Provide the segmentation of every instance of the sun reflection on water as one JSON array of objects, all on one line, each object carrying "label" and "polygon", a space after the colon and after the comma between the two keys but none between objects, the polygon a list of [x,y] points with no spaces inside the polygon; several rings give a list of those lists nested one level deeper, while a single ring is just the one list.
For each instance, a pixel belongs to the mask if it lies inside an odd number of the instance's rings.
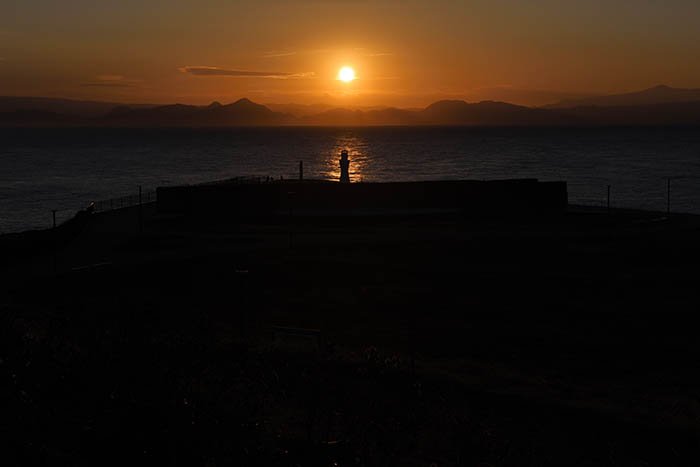
[{"label": "sun reflection on water", "polygon": [[324,159],[324,169],[322,174],[324,179],[336,181],[340,179],[340,167],[339,162],[341,153],[344,149],[348,151],[350,163],[350,182],[360,182],[366,180],[368,173],[369,157],[367,151],[367,144],[365,140],[355,135],[345,134],[337,138],[332,146],[327,153]]}]

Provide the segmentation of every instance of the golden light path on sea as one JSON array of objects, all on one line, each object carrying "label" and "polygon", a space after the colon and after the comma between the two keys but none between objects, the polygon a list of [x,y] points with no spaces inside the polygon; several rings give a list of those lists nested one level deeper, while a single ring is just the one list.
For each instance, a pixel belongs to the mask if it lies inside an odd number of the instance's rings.
[{"label": "golden light path on sea", "polygon": [[342,151],[347,150],[349,155],[350,163],[350,178],[351,182],[359,182],[364,181],[369,160],[367,143],[363,138],[350,134],[345,134],[336,138],[335,142],[327,152],[324,162],[323,178],[330,180],[339,180],[340,174],[339,160]]}]

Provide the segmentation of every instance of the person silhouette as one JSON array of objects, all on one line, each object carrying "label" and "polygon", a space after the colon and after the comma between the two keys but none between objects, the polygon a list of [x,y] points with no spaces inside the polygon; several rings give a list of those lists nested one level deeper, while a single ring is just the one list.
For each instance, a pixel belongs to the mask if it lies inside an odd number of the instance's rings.
[{"label": "person silhouette", "polygon": [[348,157],[348,151],[344,149],[341,153],[340,164],[341,173],[340,178],[340,183],[350,183],[349,171],[349,167],[350,163]]}]

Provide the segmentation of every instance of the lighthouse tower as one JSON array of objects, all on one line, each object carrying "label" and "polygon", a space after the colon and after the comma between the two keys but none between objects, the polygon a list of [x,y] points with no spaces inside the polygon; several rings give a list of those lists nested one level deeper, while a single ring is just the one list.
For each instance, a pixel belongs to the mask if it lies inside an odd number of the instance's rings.
[{"label": "lighthouse tower", "polygon": [[340,168],[341,172],[340,177],[340,183],[350,183],[349,171],[349,167],[350,163],[348,157],[348,151],[344,149],[341,153],[340,164]]}]

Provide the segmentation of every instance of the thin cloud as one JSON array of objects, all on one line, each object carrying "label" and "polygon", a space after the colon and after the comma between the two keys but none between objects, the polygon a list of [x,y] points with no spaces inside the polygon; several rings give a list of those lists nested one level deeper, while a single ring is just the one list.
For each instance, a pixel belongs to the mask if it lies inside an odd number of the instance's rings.
[{"label": "thin cloud", "polygon": [[85,87],[97,87],[118,88],[132,88],[137,87],[136,85],[127,83],[111,82],[101,82],[88,82],[80,84]]},{"label": "thin cloud", "polygon": [[98,75],[98,80],[107,82],[118,81],[123,81],[125,78],[121,75],[109,74]]},{"label": "thin cloud", "polygon": [[484,86],[476,87],[469,90],[473,91],[489,90],[496,89],[511,89],[515,88],[515,86],[511,84],[493,84],[495,85],[488,86]]},{"label": "thin cloud", "polygon": [[125,79],[123,75],[107,74],[97,76],[96,80],[81,83],[81,86],[88,87],[122,88],[131,88],[138,87],[138,81]]},{"label": "thin cloud", "polygon": [[390,56],[395,55],[391,52],[383,51],[373,51],[369,49],[365,48],[354,48],[353,51],[358,53],[366,57],[375,57]]},{"label": "thin cloud", "polygon": [[316,73],[310,72],[297,73],[283,72],[253,71],[249,70],[238,70],[209,66],[186,66],[179,69],[181,72],[197,76],[204,76],[247,77],[275,79],[296,79],[313,77]]},{"label": "thin cloud", "polygon": [[263,53],[263,58],[274,58],[292,56],[297,54],[297,52],[293,51],[271,51],[273,52],[268,52],[264,54]]}]

